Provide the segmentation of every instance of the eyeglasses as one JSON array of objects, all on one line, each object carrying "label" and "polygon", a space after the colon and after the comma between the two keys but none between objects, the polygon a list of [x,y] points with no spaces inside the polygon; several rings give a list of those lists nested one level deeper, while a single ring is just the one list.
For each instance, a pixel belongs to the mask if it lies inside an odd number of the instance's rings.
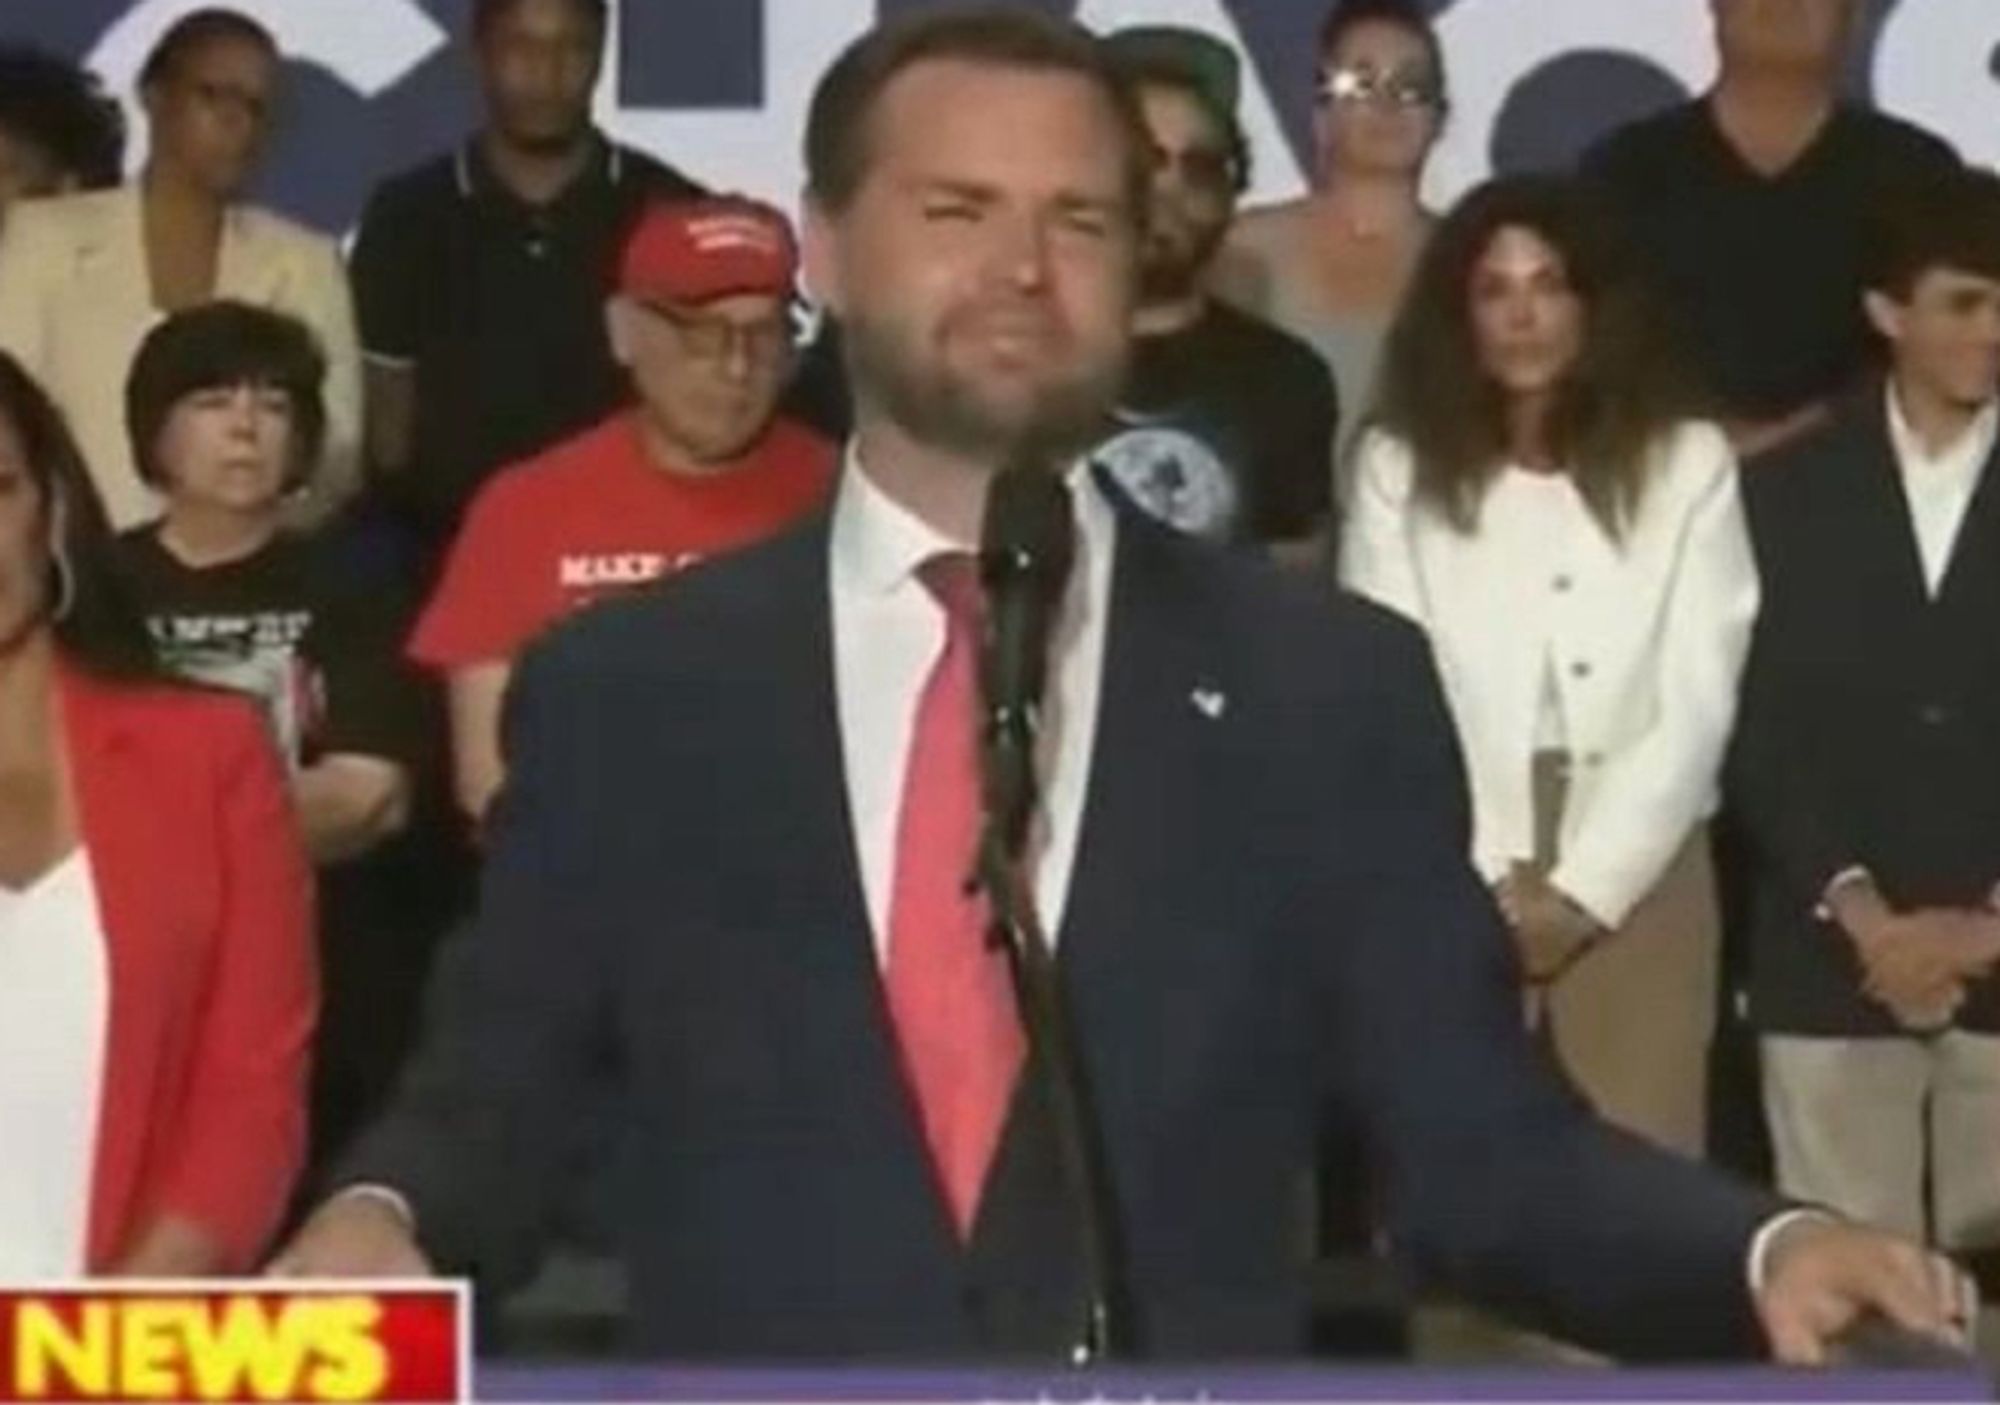
[{"label": "eyeglasses", "polygon": [[659,302],[638,301],[637,306],[674,329],[685,352],[697,359],[720,363],[729,360],[740,347],[747,360],[766,365],[788,355],[794,346],[791,322],[783,315],[743,325],[725,318],[687,312]]},{"label": "eyeglasses", "polygon": [[1213,193],[1229,193],[1236,187],[1236,162],[1228,152],[1212,148],[1196,147],[1174,152],[1156,144],[1152,149],[1151,158],[1155,172],[1175,171],[1189,187]]},{"label": "eyeglasses", "polygon": [[1442,84],[1433,76],[1420,70],[1398,69],[1383,72],[1371,67],[1343,66],[1325,72],[1315,95],[1321,106],[1337,102],[1360,105],[1385,106],[1406,110],[1438,110],[1445,104]]}]

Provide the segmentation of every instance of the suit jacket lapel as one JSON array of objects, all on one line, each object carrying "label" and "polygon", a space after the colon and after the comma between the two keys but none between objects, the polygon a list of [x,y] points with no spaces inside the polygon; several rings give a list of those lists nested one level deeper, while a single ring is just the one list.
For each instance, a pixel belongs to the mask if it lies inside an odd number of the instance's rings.
[{"label": "suit jacket lapel", "polygon": [[1931,600],[1910,506],[1890,432],[1884,400],[1877,383],[1872,394],[1857,409],[1866,433],[1855,438],[1860,448],[1855,457],[1857,503],[1861,510],[1854,528],[1868,548],[1866,557],[1881,571],[1882,598],[1901,609],[1922,610]]},{"label": "suit jacket lapel", "polygon": [[1980,470],[1980,475],[1951,548],[1937,598],[1941,605],[1955,606],[1968,591],[1983,605],[1994,598],[1991,589],[1978,589],[1981,579],[1990,579],[1993,554],[1987,544],[2000,528],[2000,458],[2000,443],[1996,443]]},{"label": "suit jacket lapel", "polygon": [[107,307],[121,310],[132,306],[150,312],[154,306],[145,238],[142,202],[137,184],[120,187],[99,210],[102,217],[81,233],[74,248],[77,265],[74,275],[79,282],[93,289]]},{"label": "suit jacket lapel", "polygon": [[1201,861],[1198,826],[1211,761],[1228,733],[1231,680],[1201,653],[1200,641],[1207,639],[1177,553],[1201,549],[1169,538],[1166,530],[1112,496],[1120,515],[1098,719],[1075,864],[1057,952],[1082,1028],[1097,1032],[1116,1014],[1130,942],[1143,939],[1174,916],[1175,876]]},{"label": "suit jacket lapel", "polygon": [[812,962],[826,979],[865,987],[869,1000],[879,1000],[872,938],[860,879],[836,696],[827,559],[829,522],[824,516],[773,547],[775,570],[765,577],[770,594],[759,606],[748,644],[764,655],[756,668],[744,671],[771,698],[777,724],[755,744],[769,754],[772,774],[783,776],[794,802],[770,818],[774,839],[787,847],[780,853],[788,886],[797,885],[801,911],[816,914],[810,929],[820,935],[801,957]]}]

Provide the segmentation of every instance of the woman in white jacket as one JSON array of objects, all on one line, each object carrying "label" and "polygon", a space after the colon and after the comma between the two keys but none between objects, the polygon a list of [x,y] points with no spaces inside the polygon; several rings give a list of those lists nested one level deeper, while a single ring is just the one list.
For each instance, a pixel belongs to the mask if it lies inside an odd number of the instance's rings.
[{"label": "woman in white jacket", "polygon": [[1357,448],[1355,495],[1343,541],[1342,579],[1429,631],[1464,753],[1473,802],[1473,859],[1493,888],[1519,947],[1526,1007],[1583,1093],[1612,1121],[1691,1154],[1702,1151],[1705,1069],[1714,1005],[1718,921],[1705,840],[1758,594],[1731,451],[1719,428],[1702,420],[1631,265],[1591,197],[1567,180],[1527,176],[1496,181],[1470,195],[1437,230],[1390,341],[1375,424]]}]

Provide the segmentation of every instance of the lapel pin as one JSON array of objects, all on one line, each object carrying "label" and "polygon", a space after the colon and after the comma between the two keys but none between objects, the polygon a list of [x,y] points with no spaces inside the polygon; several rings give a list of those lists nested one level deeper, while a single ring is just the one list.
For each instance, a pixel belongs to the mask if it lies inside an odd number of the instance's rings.
[{"label": "lapel pin", "polygon": [[1228,705],[1228,697],[1222,690],[1206,686],[1198,686],[1190,693],[1190,700],[1197,711],[1210,720],[1219,720],[1226,712]]}]

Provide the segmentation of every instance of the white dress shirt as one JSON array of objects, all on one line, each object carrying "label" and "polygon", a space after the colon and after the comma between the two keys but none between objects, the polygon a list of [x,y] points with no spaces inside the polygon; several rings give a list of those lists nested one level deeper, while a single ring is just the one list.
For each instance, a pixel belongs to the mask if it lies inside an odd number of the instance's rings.
[{"label": "white dress shirt", "polygon": [[25,889],[0,888],[0,1144],[7,1148],[0,1169],[0,1281],[74,1278],[86,1268],[87,1239],[110,999],[106,942],[87,860],[80,847]]},{"label": "white dress shirt", "polygon": [[1907,421],[1892,383],[1886,391],[1889,431],[1929,593],[1934,597],[1940,588],[1964,517],[2000,435],[2000,405],[1989,403],[1944,451],[1932,454]]},{"label": "white dress shirt", "polygon": [[1429,633],[1465,756],[1473,804],[1475,865],[1491,884],[1534,853],[1532,753],[1557,736],[1575,760],[1551,882],[1608,927],[1616,927],[1659,878],[1694,826],[1711,813],[1758,600],[1758,583],[1730,446],[1716,426],[1690,421],[1663,438],[1632,519],[1616,539],[1597,521],[1569,476],[1503,468],[1484,494],[1475,530],[1461,531],[1415,493],[1415,464],[1406,444],[1378,432],[1361,442],[1341,558],[1345,583],[1421,624]]},{"label": "white dress shirt", "polygon": [[[950,540],[881,492],[851,449],[833,510],[829,567],[836,694],[857,858],[878,958],[886,957],[896,832],[908,752],[919,698],[945,643],[944,611],[916,574],[917,568],[939,552],[974,550],[976,545]],[[1116,533],[1116,514],[1081,464],[1068,475],[1076,523],[1076,558],[1059,618],[1039,751],[1042,804],[1030,837],[1033,884],[1040,916],[1052,944],[1058,935],[1072,875],[1098,713]]]}]

